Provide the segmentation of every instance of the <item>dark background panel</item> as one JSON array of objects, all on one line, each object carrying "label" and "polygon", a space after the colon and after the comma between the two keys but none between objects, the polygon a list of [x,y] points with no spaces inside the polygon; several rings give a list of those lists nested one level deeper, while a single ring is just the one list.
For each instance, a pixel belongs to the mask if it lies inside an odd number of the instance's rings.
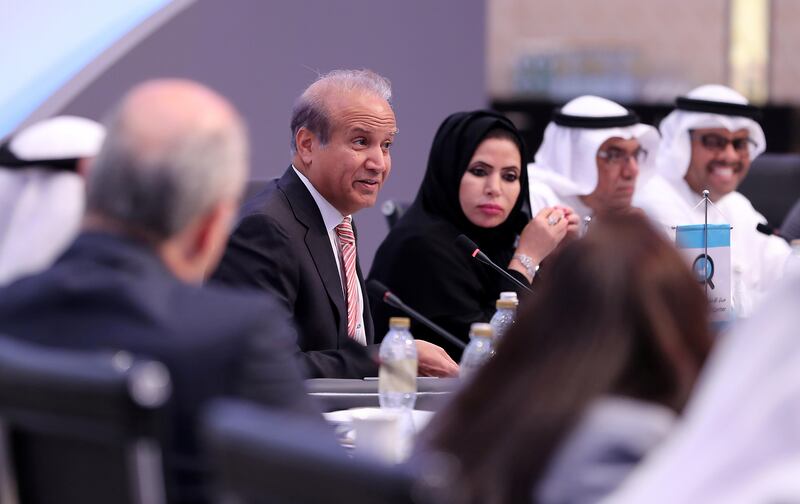
[{"label": "dark background panel", "polygon": [[[265,179],[280,175],[289,164],[289,115],[294,100],[318,73],[338,68],[370,68],[393,80],[394,102],[400,133],[393,149],[393,171],[379,198],[412,199],[422,178],[432,137],[443,118],[453,111],[486,107],[485,74],[485,9],[483,0],[410,0],[401,2],[385,0],[350,0],[346,2],[323,0],[264,1],[256,0],[199,0],[133,49],[68,105],[63,112],[100,118],[132,84],[149,78],[166,76],[189,77],[209,85],[229,97],[242,112],[249,124],[252,142],[252,178]],[[366,270],[388,229],[377,207],[358,213],[361,261]]]}]

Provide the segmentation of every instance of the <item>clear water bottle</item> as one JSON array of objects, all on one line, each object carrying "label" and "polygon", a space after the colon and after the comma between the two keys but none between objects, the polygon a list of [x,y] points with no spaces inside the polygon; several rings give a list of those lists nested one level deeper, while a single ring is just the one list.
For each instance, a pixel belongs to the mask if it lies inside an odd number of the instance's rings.
[{"label": "clear water bottle", "polygon": [[508,298],[504,299],[501,293],[501,298],[497,300],[496,305],[497,310],[491,319],[490,324],[493,330],[494,337],[496,342],[504,335],[514,322],[516,315],[516,311],[518,302]]},{"label": "clear water bottle", "polygon": [[470,330],[470,341],[463,353],[460,364],[460,376],[463,378],[469,378],[475,374],[480,367],[494,355],[493,340],[493,333],[491,325],[486,323],[472,323]]},{"label": "clear water bottle", "polygon": [[389,329],[380,346],[379,356],[380,360],[379,381],[379,400],[381,408],[405,409],[412,410],[416,401],[417,385],[417,351],[414,339],[409,331],[410,319],[402,317],[391,317],[389,324]]},{"label": "clear water bottle", "polygon": [[784,272],[786,276],[800,277],[800,239],[795,239],[791,241],[791,253],[788,257],[785,263]]}]

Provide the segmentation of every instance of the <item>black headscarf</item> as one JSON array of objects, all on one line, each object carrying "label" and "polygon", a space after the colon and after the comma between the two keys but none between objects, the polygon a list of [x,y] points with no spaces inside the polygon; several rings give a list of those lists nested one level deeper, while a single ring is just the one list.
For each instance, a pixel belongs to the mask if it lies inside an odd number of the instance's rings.
[{"label": "black headscarf", "polygon": [[[378,250],[369,277],[383,282],[407,303],[462,340],[467,340],[470,323],[487,322],[494,312],[496,300],[502,290],[516,290],[514,286],[455,246],[455,239],[460,233],[469,236],[498,264],[505,267],[513,256],[515,239],[529,220],[528,187],[524,143],[517,130],[508,119],[492,111],[459,112],[448,117],[439,128],[434,139],[425,176],[415,201],[391,231]],[[520,194],[507,220],[495,228],[482,228],[471,223],[462,211],[459,198],[461,180],[475,151],[490,132],[497,129],[508,131],[516,141],[521,154]],[[376,299],[371,304],[376,336],[379,340],[386,331],[389,317],[401,314]],[[457,359],[461,352],[424,327],[411,323],[414,336],[440,344]]]},{"label": "black headscarf", "polygon": [[[518,235],[530,219],[528,200],[529,196],[524,141],[511,121],[496,112],[480,110],[479,111],[455,113],[446,118],[437,131],[431,149],[426,172],[420,189],[410,211],[420,209],[431,218],[445,220],[452,224],[461,234],[465,234],[478,244],[491,257],[497,255],[509,257],[492,257],[497,260],[510,260],[508,253]],[[463,213],[459,199],[460,184],[471,158],[488,133],[496,129],[505,130],[513,136],[520,151],[521,166],[520,179],[520,195],[506,221],[494,228],[482,228],[471,223]]]}]

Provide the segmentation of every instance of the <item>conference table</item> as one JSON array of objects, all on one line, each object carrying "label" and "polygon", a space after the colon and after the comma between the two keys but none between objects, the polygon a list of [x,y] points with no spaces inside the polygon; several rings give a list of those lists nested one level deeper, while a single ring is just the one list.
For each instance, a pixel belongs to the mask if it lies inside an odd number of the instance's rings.
[{"label": "conference table", "polygon": [[[336,427],[337,440],[352,455],[358,456],[360,451],[367,456],[392,464],[403,461],[410,453],[416,433],[427,424],[433,414],[461,387],[462,383],[458,378],[417,377],[417,397],[413,411],[409,417],[393,424],[389,431],[381,431],[380,423],[368,429],[369,441],[365,444],[358,444],[358,438],[364,435],[355,421],[354,413],[360,411],[362,416],[367,414],[380,416],[378,386],[378,379],[370,377],[363,379],[310,379],[305,382],[307,391],[321,405],[327,421]],[[357,408],[373,408],[373,411],[364,411]]]},{"label": "conference table", "polygon": [[[379,407],[378,378],[369,377],[364,379],[335,379],[323,378],[306,380],[305,384],[309,395],[316,398],[326,412],[358,407]],[[434,411],[438,410],[451,394],[461,386],[461,381],[457,378],[417,377],[417,399],[414,408],[420,410]]]}]

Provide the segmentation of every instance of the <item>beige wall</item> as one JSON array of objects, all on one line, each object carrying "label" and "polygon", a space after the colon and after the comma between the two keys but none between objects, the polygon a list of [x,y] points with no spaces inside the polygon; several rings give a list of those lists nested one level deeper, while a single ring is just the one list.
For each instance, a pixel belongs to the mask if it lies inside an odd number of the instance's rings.
[{"label": "beige wall", "polygon": [[[632,75],[641,85],[640,99],[647,101],[671,101],[672,96],[704,83],[729,83],[729,0],[487,0],[487,88],[492,98],[509,98],[514,96],[514,65],[522,55],[585,50],[589,49],[623,52],[633,56]],[[770,19],[768,75],[768,101],[772,103],[800,105],[800,0],[759,0],[770,2]]]},{"label": "beige wall", "polygon": [[[690,87],[701,83],[724,82],[726,75],[727,29],[727,0],[721,0],[590,0],[489,0],[487,4],[488,32],[487,68],[489,77],[488,88],[493,97],[509,97],[512,93],[513,70],[516,59],[527,51],[544,51],[567,48],[578,49],[592,48],[626,49],[636,53],[636,77],[660,82],[669,87]],[[665,89],[661,94],[669,95],[671,91]]]},{"label": "beige wall", "polygon": [[772,0],[772,18],[770,76],[770,94],[769,101],[778,104],[800,104],[800,0]]}]

